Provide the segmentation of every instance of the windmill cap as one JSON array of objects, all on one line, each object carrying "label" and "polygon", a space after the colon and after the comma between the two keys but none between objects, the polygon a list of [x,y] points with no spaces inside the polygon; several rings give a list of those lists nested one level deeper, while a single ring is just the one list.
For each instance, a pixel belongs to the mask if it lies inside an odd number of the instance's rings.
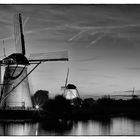
[{"label": "windmill cap", "polygon": [[76,86],[72,84],[68,84],[66,88],[69,89],[76,89]]},{"label": "windmill cap", "polygon": [[29,63],[28,59],[22,54],[20,53],[14,53],[10,55],[4,59],[2,60],[7,61],[10,59],[11,59],[15,62],[13,63],[20,64],[28,65]]}]

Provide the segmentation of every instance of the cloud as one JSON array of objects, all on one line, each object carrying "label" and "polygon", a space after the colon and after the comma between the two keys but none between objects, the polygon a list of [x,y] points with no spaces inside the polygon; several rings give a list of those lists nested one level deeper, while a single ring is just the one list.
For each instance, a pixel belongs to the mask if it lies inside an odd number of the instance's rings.
[{"label": "cloud", "polygon": [[86,84],[90,85],[88,84],[93,85],[99,85],[101,83],[93,82],[89,82]]},{"label": "cloud", "polygon": [[56,26],[50,27],[46,27],[38,29],[31,30],[25,31],[25,34],[30,34],[42,32],[49,30],[52,31],[62,30],[66,28],[64,27],[66,26],[60,25]]},{"label": "cloud", "polygon": [[10,20],[6,19],[2,19],[1,17],[0,22],[0,24],[5,25],[12,25],[12,23],[8,21]]},{"label": "cloud", "polygon": [[[82,26],[77,26],[69,25],[69,27],[76,30],[80,30],[76,35],[72,36],[69,40],[70,41],[78,40],[79,38],[79,41],[83,39],[83,38],[80,37],[84,37],[85,33],[89,33],[87,34],[93,36],[94,40],[93,40],[85,47],[88,48],[90,47],[102,39],[108,34],[112,34],[112,33],[121,36],[119,37],[125,39],[125,38],[129,40],[127,41],[130,41],[130,37],[132,37],[128,34],[131,34],[125,30],[123,33],[121,30],[127,28],[133,28],[140,27],[140,24],[123,24],[125,25],[120,25],[116,26],[118,25],[106,26],[84,26],[80,27]],[[97,37],[97,34],[101,34],[99,35]],[[135,34],[132,36],[135,37]],[[118,31],[119,29],[119,33]]]},{"label": "cloud", "polygon": [[107,35],[104,33],[103,34],[99,36],[89,44],[86,48],[88,48],[92,45],[96,43],[100,40],[105,36]]},{"label": "cloud", "polygon": [[110,84],[107,86],[112,87],[119,87],[121,85],[115,84]]},{"label": "cloud", "polygon": [[14,39],[14,35],[11,35],[11,36],[4,38],[0,38],[0,41],[4,41],[2,40],[7,41],[13,39]]},{"label": "cloud", "polygon": [[97,31],[98,30],[99,31],[107,29],[118,29],[132,27],[140,27],[140,23],[136,23],[138,24],[130,24],[116,25],[102,26],[81,26],[69,25],[67,24],[68,27],[78,30],[96,30]]},{"label": "cloud", "polygon": [[132,70],[136,71],[140,71],[140,67],[125,67],[125,69],[130,70],[131,70],[134,71]]},{"label": "cloud", "polygon": [[116,76],[106,75],[99,75],[105,78],[114,79],[115,77]]},{"label": "cloud", "polygon": [[77,60],[79,62],[85,62],[98,60],[100,57],[98,56],[95,57],[85,58]]},{"label": "cloud", "polygon": [[89,71],[87,72],[97,71],[95,69],[83,68],[78,68],[79,71]]},{"label": "cloud", "polygon": [[81,31],[77,34],[70,38],[68,41],[73,41],[73,40],[78,38],[81,34],[87,31],[88,30],[83,30]]},{"label": "cloud", "polygon": [[100,77],[109,79],[113,79],[117,77],[110,75],[98,74],[93,74],[94,77]]},{"label": "cloud", "polygon": [[30,18],[29,16],[27,17],[26,18],[23,23],[23,27],[24,29],[26,25]]}]

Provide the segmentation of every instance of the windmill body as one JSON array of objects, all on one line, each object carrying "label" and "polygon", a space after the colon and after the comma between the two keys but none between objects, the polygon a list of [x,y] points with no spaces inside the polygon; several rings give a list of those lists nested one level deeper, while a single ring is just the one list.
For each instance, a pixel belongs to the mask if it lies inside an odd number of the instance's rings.
[{"label": "windmill body", "polygon": [[68,84],[66,87],[65,91],[63,95],[66,97],[64,98],[71,100],[78,97],[79,99],[80,97],[78,90],[76,86],[72,84]]},{"label": "windmill body", "polygon": [[[8,65],[5,69],[4,79],[4,83],[5,85],[3,90],[3,94],[2,98],[5,98],[4,103],[3,101],[2,106],[6,108],[13,107],[32,107],[32,105],[30,91],[28,79],[28,77],[26,77],[18,87],[13,90],[11,90],[15,87],[14,86],[18,84],[18,82],[22,80],[27,74],[27,66],[21,65],[10,65],[8,68]],[[7,97],[7,98],[4,97],[8,96]],[[21,73],[22,71],[22,75]]]}]

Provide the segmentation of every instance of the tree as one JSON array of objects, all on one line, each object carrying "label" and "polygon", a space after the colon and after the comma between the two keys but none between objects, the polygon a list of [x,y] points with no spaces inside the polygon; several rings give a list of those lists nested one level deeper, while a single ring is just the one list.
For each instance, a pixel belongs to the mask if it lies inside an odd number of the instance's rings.
[{"label": "tree", "polygon": [[33,103],[35,107],[40,107],[44,106],[44,105],[48,100],[49,95],[49,91],[43,90],[39,90],[35,92],[35,95],[34,93],[32,100],[33,98]]}]

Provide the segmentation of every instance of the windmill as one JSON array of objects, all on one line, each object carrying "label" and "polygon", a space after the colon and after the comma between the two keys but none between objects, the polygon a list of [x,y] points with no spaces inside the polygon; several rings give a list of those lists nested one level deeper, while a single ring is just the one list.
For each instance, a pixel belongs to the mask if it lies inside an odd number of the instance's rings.
[{"label": "windmill", "polygon": [[[16,14],[14,17],[14,33],[15,41],[16,53],[12,53],[12,54],[6,57],[2,60],[0,62],[0,66],[5,66],[5,69],[3,81],[1,92],[0,102],[2,107],[6,109],[9,108],[33,108],[31,99],[30,90],[29,86],[28,77],[42,62],[51,61],[68,61],[68,56],[67,51],[51,52],[47,53],[43,53],[30,55],[29,59],[25,56],[26,54],[25,44],[23,31],[22,22],[22,18],[21,14]],[[28,72],[27,73],[27,69],[30,65],[34,65],[34,67]]]},{"label": "windmill", "polygon": [[72,84],[68,84],[69,70],[69,69],[68,67],[67,74],[65,82],[65,86],[61,87],[61,90],[65,91],[63,93],[63,95],[66,99],[73,100],[73,99],[78,97],[79,99],[80,97],[78,90],[76,86]]},{"label": "windmill", "polygon": [[129,95],[127,96],[132,96],[132,98],[137,98],[137,95],[134,95],[135,91],[135,88],[131,89],[133,90],[124,91],[127,92],[131,92],[132,94],[133,95]]},{"label": "windmill", "polygon": [[133,99],[139,97],[139,95],[135,95],[135,88],[134,88],[131,90],[122,91],[125,92],[131,93],[133,94],[125,95],[120,94],[118,95],[110,95],[113,97],[117,96],[115,97],[119,96],[124,97],[132,97]]}]

